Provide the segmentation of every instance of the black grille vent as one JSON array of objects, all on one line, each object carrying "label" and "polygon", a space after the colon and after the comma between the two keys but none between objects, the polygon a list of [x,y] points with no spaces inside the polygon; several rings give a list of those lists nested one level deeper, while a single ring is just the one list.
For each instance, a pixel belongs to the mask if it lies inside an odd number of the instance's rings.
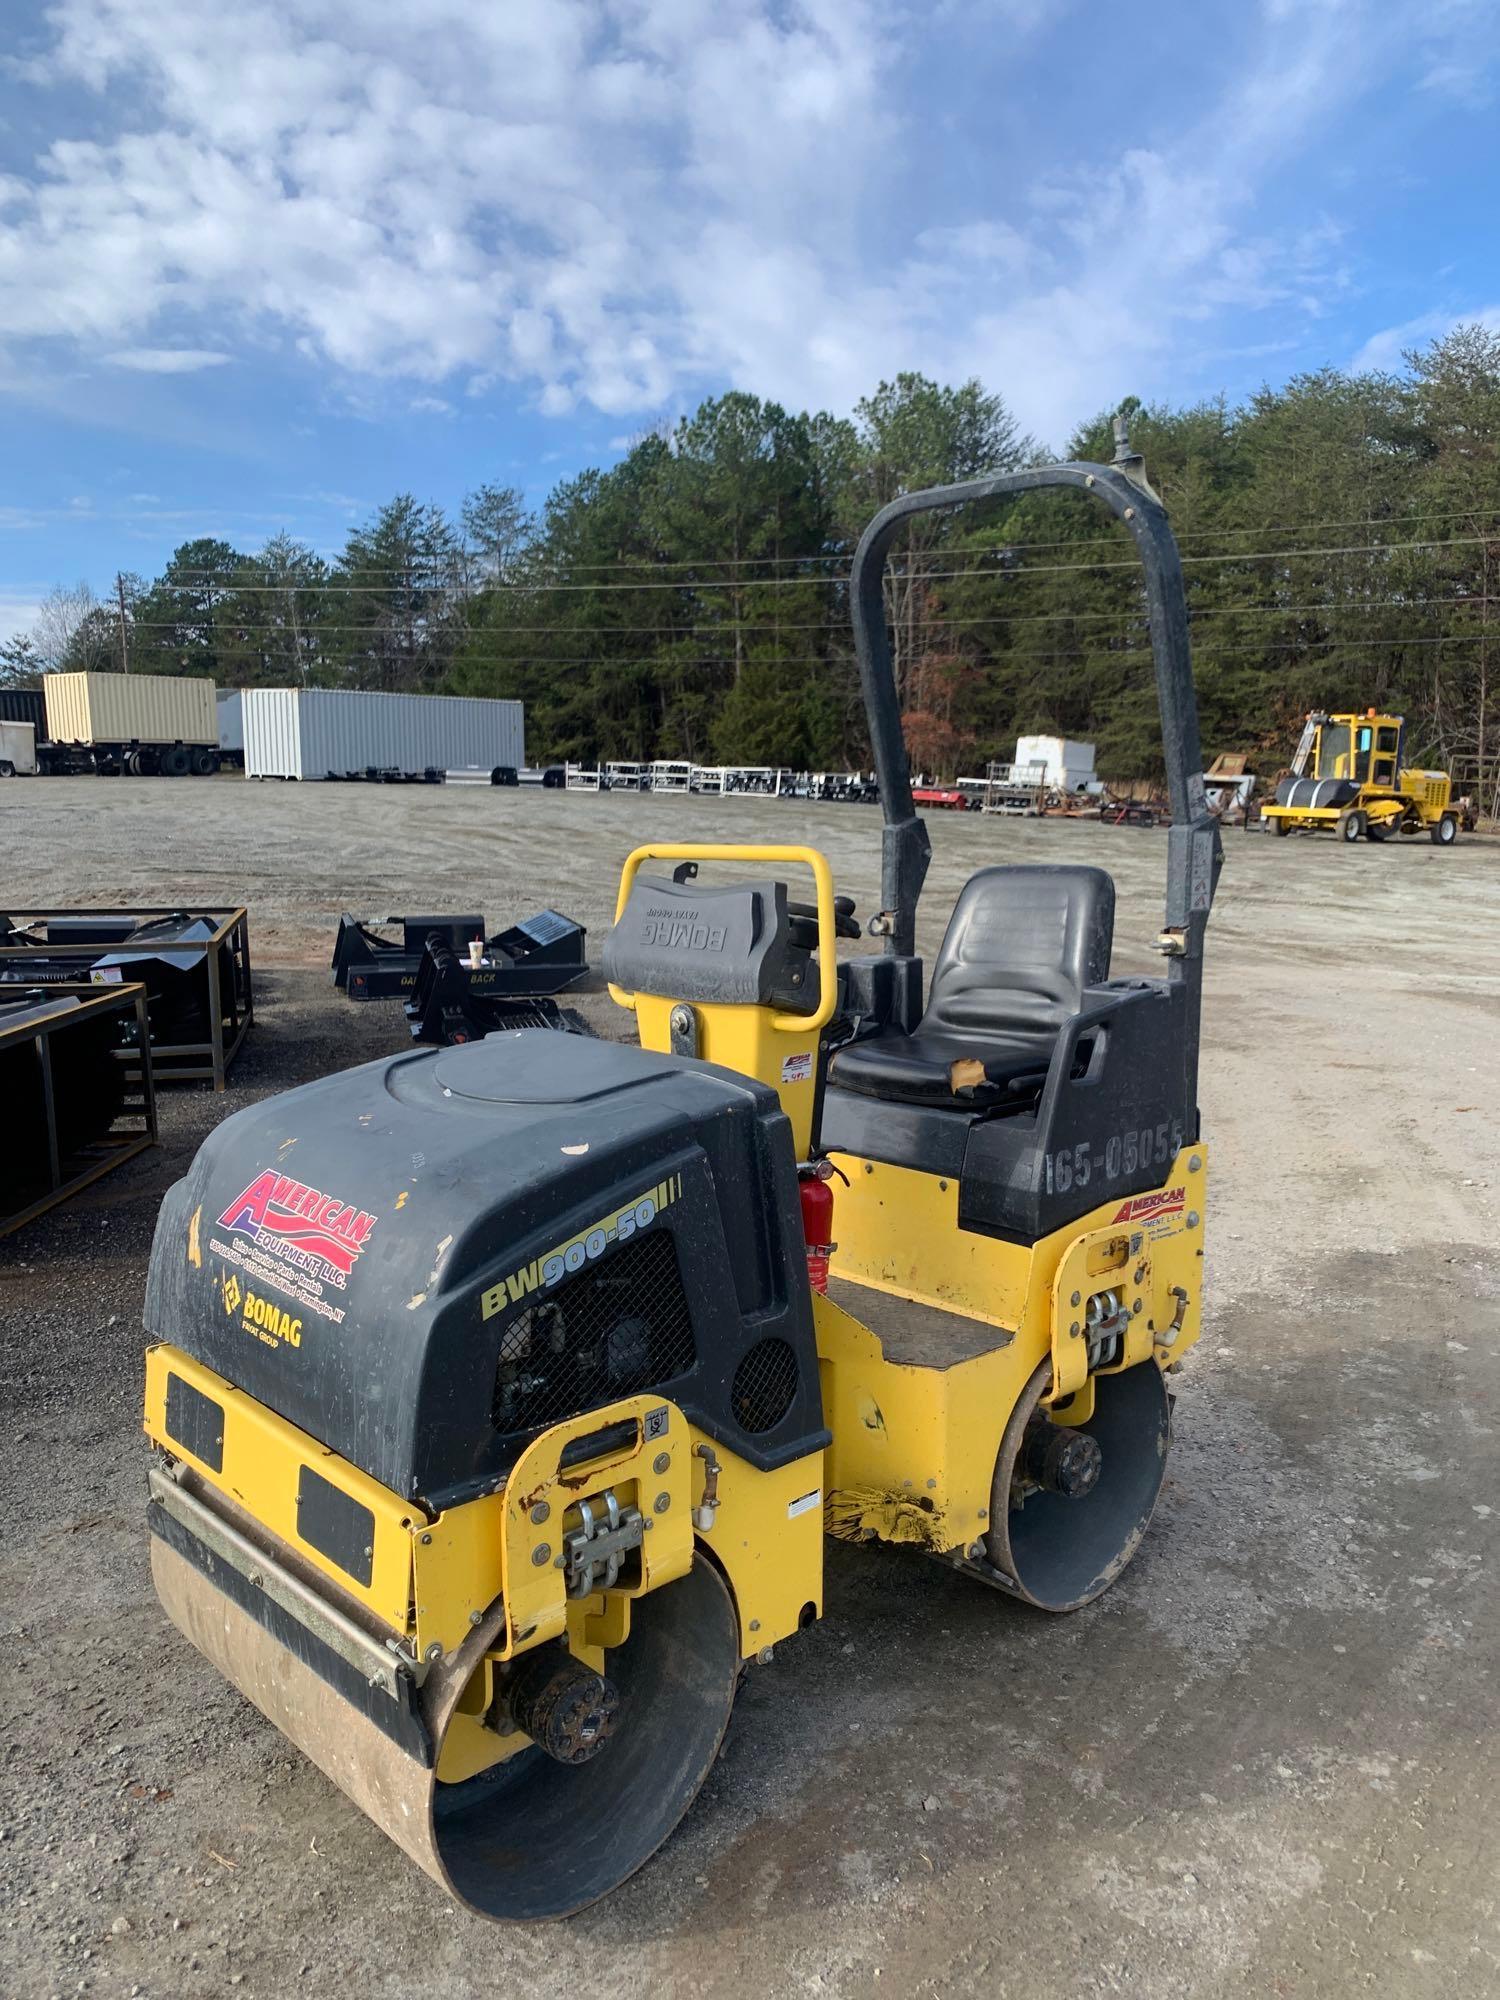
[{"label": "black grille vent", "polygon": [[738,1364],[731,1391],[731,1406],[736,1421],[746,1433],[757,1435],[771,1430],[785,1418],[797,1393],[799,1373],[795,1351],[784,1339],[764,1338],[749,1349]]},{"label": "black grille vent", "polygon": [[538,1429],[625,1396],[668,1383],[692,1367],[696,1358],[691,1322],[671,1236],[664,1231],[629,1242],[596,1266],[567,1279],[551,1298],[533,1304],[504,1327],[501,1336],[492,1409],[494,1428],[507,1435]]}]

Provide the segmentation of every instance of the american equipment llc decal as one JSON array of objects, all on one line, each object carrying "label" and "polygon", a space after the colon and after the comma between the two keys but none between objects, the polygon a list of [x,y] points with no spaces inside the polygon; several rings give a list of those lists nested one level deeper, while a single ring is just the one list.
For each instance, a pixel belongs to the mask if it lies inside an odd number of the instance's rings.
[{"label": "american equipment llc decal", "polygon": [[326,1296],[326,1291],[344,1292],[355,1264],[368,1242],[378,1217],[332,1195],[271,1169],[258,1174],[222,1212],[217,1225],[229,1238],[211,1238],[213,1252],[262,1286],[269,1286],[296,1300],[304,1309],[340,1324],[345,1310]]},{"label": "american equipment llc decal", "polygon": [[[1113,1217],[1114,1224],[1133,1223],[1144,1225],[1152,1236],[1173,1233],[1171,1224],[1175,1218],[1180,1217],[1185,1207],[1186,1189],[1180,1186],[1175,1188],[1157,1190],[1124,1202]],[[1158,1228],[1157,1223],[1170,1226]]]}]

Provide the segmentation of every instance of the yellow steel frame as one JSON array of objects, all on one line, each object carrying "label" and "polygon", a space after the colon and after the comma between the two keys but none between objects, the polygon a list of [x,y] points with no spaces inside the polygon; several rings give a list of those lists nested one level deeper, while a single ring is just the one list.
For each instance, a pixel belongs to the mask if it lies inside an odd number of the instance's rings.
[{"label": "yellow steel frame", "polygon": [[814,1298],[825,1412],[834,1439],[829,1451],[827,1526],[836,1535],[917,1543],[941,1553],[963,1551],[986,1533],[997,1450],[1008,1415],[1040,1364],[1051,1363],[1047,1404],[1057,1421],[1088,1422],[1094,1403],[1085,1324],[1088,1297],[1112,1289],[1133,1311],[1120,1353],[1103,1373],[1138,1365],[1170,1366],[1197,1339],[1200,1329],[1207,1150],[1200,1143],[1179,1152],[1159,1189],[1111,1199],[1033,1245],[1009,1243],[959,1228],[956,1182],[847,1155],[834,1156],[851,1183],[836,1195],[834,1274],[889,1294],[959,1314],[996,1328],[993,1346],[948,1366],[920,1366],[888,1360],[877,1336],[831,1298]]},{"label": "yellow steel frame", "polygon": [[[398,1636],[409,1631],[413,1534],[427,1528],[426,1518],[372,1478],[326,1450],[317,1441],[176,1348],[158,1342],[147,1349],[144,1427],[150,1440],[189,1466],[202,1482],[245,1510],[261,1528],[291,1549]],[[370,1583],[364,1586],[321,1551],[299,1539],[296,1519],[299,1472],[307,1464],[371,1513],[375,1522]],[[167,1380],[173,1373],[224,1411],[220,1467],[198,1458],[168,1431],[166,1419]]]},{"label": "yellow steel frame", "polygon": [[[821,1451],[766,1473],[712,1442],[661,1396],[634,1396],[558,1424],[535,1439],[518,1460],[502,1490],[430,1516],[179,1350],[160,1342],[148,1349],[144,1429],[153,1443],[191,1467],[202,1486],[218,1492],[425,1658],[433,1646],[452,1653],[467,1635],[474,1617],[503,1595],[509,1615],[496,1658],[503,1660],[566,1632],[575,1650],[619,1643],[629,1612],[601,1599],[569,1600],[557,1562],[565,1532],[579,1524],[578,1502],[610,1489],[652,1524],[642,1541],[639,1580],[607,1596],[627,1600],[685,1575],[696,1545],[706,1548],[724,1572],[737,1602],[746,1657],[796,1630],[808,1604],[822,1608]],[[375,1522],[370,1583],[364,1586],[297,1533],[298,1475],[305,1464],[371,1512]],[[166,1429],[166,1389],[172,1373],[224,1410],[220,1467],[198,1458]],[[635,1423],[633,1440],[571,1469],[561,1464],[567,1445],[628,1421]],[[708,1529],[695,1536],[693,1515],[703,1505],[710,1469],[700,1445],[716,1455],[718,1500]],[[647,1437],[646,1413],[664,1411],[666,1427]]]}]

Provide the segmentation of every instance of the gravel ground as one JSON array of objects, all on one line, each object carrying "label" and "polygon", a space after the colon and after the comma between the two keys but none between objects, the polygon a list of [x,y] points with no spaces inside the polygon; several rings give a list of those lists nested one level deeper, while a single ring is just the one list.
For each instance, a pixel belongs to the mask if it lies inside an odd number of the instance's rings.
[{"label": "gravel ground", "polygon": [[[499,792],[204,783],[43,781],[3,788],[8,895],[57,903],[245,900],[251,911],[259,1016],[224,1096],[185,1086],[164,1095],[162,1145],[0,1248],[3,1393],[0,1739],[0,1993],[440,1995],[887,1994],[1236,1996],[1471,1995],[1500,1989],[1496,1408],[1500,1390],[1500,1035],[1500,846],[1345,850],[1234,834],[1211,935],[1202,1096],[1213,1178],[1207,1334],[1182,1376],[1170,1486],[1145,1549],[1109,1598],[1068,1620],[1047,1621],[901,1552],[829,1546],[827,1618],[748,1680],[725,1753],[683,1830],[615,1899],[567,1925],[499,1935],[451,1905],[189,1650],[156,1609],[146,1566],[139,1405],[144,1275],[157,1201],[218,1117],[258,1097],[403,1045],[398,1009],[348,1006],[323,976],[336,912],[480,907],[493,925],[549,901],[603,933],[622,854],[645,837],[816,840],[866,912],[878,887],[878,820],[862,808]],[[1118,876],[1117,969],[1147,967],[1166,852],[1160,834],[937,815],[922,942],[930,952],[965,874],[992,858],[1099,859]],[[582,1000],[594,1024],[621,1032],[605,996]]]}]

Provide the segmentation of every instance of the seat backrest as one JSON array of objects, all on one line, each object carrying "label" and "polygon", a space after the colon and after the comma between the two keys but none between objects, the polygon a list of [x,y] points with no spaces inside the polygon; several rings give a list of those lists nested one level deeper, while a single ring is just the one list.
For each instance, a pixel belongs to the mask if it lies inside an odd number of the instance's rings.
[{"label": "seat backrest", "polygon": [[1109,977],[1115,898],[1113,879],[1100,868],[1070,865],[1026,864],[987,868],[973,875],[958,898],[933,970],[923,1024],[954,1032],[1010,1032],[1056,1028],[1081,1008],[1084,988]]}]

